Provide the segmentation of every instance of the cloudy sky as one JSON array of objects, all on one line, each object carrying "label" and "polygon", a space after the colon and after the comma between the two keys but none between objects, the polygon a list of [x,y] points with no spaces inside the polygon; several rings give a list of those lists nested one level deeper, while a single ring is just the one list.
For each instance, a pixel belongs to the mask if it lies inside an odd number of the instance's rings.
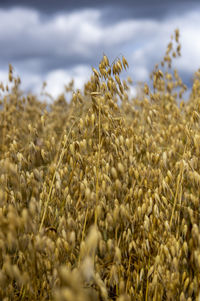
[{"label": "cloudy sky", "polygon": [[164,54],[171,35],[176,28],[180,28],[180,39],[182,46],[182,57],[178,59],[175,64],[186,84],[191,86],[193,73],[200,67],[200,0],[169,0],[165,1],[159,0],[114,0],[106,1],[88,0],[84,1],[54,0],[42,1],[37,0],[31,1],[27,0],[21,1],[0,0],[0,81],[7,82],[8,64],[11,63],[15,69],[15,74],[21,76],[23,90],[40,93],[43,81],[47,81],[47,89],[53,96],[57,96],[62,90],[63,85],[68,83],[74,77],[75,85],[79,89],[91,74],[91,67],[97,67],[104,53],[106,54],[111,62],[117,57],[126,56],[130,66],[128,73],[134,81],[148,81],[150,72],[155,64],[160,61]]}]

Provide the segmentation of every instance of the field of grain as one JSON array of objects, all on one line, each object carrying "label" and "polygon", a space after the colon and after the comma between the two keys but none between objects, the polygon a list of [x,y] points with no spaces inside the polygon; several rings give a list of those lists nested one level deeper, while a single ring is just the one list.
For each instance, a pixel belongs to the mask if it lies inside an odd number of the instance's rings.
[{"label": "field of grain", "polygon": [[[63,94],[50,105],[40,101],[35,95],[24,95],[20,90],[20,78],[15,78],[11,65],[9,73],[10,88],[0,85],[4,93],[0,100],[0,299],[6,301],[25,300],[85,301],[106,300],[131,301],[149,300],[158,301],[164,300],[199,301],[200,273],[200,70],[195,73],[190,97],[186,102],[182,101],[182,96],[187,87],[183,83],[176,70],[172,69],[172,60],[180,54],[179,33],[176,29],[162,62],[156,66],[151,75],[152,86],[144,85],[139,97],[129,97],[129,81],[120,80],[121,71],[128,68],[128,63],[123,56],[110,63],[105,54],[97,69],[91,70],[91,80],[85,84],[84,91],[74,91],[70,100],[66,100]],[[66,89],[73,90],[72,84]]]}]

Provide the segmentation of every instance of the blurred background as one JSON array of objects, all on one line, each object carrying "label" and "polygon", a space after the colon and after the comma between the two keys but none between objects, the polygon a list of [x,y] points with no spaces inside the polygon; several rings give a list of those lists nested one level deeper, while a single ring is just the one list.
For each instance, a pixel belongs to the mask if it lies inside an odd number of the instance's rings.
[{"label": "blurred background", "polygon": [[109,1],[103,0],[72,1],[52,0],[45,1],[11,0],[0,1],[0,82],[8,82],[8,64],[12,63],[16,75],[21,76],[22,87],[26,92],[31,91],[35,93],[40,93],[44,80],[47,84],[46,90],[56,98],[63,90],[63,86],[68,83],[74,78],[76,88],[81,88],[91,75],[91,67],[97,67],[103,55],[106,54],[111,62],[116,58],[124,55],[129,63],[129,70],[124,76],[131,76],[134,84],[140,81],[149,82],[149,75],[156,63],[160,62],[165,53],[166,47],[170,40],[170,36],[177,27],[180,31],[180,40],[182,47],[181,51],[182,56],[176,59],[173,66],[177,68],[185,84],[191,88],[194,73],[200,66],[200,1],[189,0],[169,0],[165,1],[157,0],[124,1],[114,0]]}]

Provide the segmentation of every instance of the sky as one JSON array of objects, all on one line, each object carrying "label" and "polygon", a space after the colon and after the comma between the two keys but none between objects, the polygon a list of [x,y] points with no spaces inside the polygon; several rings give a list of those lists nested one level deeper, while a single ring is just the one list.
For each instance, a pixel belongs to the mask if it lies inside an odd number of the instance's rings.
[{"label": "sky", "polygon": [[0,0],[0,82],[6,83],[8,76],[8,64],[12,63],[16,75],[20,75],[23,90],[40,94],[43,81],[47,82],[46,90],[56,98],[63,90],[63,86],[68,83],[74,78],[76,88],[82,88],[84,83],[90,78],[92,67],[97,67],[103,55],[106,54],[111,62],[118,57],[124,55],[129,63],[129,69],[124,76],[131,76],[134,84],[140,81],[148,82],[150,73],[156,63],[160,62],[163,57],[171,35],[177,27],[180,31],[180,40],[182,47],[182,56],[175,61],[174,65],[178,70],[184,82],[191,88],[193,75],[200,67],[200,1],[189,0],[150,0],[131,1],[107,0],[66,1],[62,0],[34,1],[23,0],[19,1]]}]

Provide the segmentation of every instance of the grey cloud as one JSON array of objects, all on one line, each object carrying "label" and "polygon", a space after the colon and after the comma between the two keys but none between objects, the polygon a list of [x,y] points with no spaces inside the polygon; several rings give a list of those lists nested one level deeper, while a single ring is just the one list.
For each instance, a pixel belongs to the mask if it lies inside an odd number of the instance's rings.
[{"label": "grey cloud", "polygon": [[[97,3],[93,5],[93,9],[80,9],[92,5],[90,1],[85,2],[76,7],[77,3],[67,2],[68,9],[59,12],[60,8],[57,1],[49,1],[48,4],[52,9],[53,14],[44,15],[44,1],[38,2],[27,2],[35,9],[12,8],[11,5],[18,4],[25,5],[25,1],[6,1],[8,10],[0,9],[0,19],[3,26],[0,29],[0,68],[7,71],[8,63],[12,63],[19,74],[25,77],[25,86],[29,88],[32,82],[38,92],[42,80],[49,79],[50,83],[64,79],[69,80],[70,76],[78,76],[80,71],[79,84],[84,77],[84,70],[88,71],[88,67],[97,66],[103,54],[106,53],[111,61],[122,54],[127,57],[130,67],[129,72],[135,81],[140,80],[148,80],[148,74],[163,55],[171,33],[178,25],[183,32],[183,43],[187,44],[190,37],[190,47],[186,46],[185,57],[181,64],[182,68],[180,73],[186,83],[191,83],[192,71],[198,62],[199,44],[193,40],[200,34],[200,28],[197,14],[199,10],[192,10],[192,6],[196,1],[190,2],[190,9],[187,13],[186,7],[189,5],[187,1],[147,1],[141,0],[140,4],[133,1],[123,1],[123,9],[119,1],[115,1],[115,6],[111,13],[110,1],[108,5],[103,1],[100,10]],[[187,58],[195,57],[196,61],[188,64]],[[177,16],[176,12],[180,6],[184,13]],[[161,16],[161,11],[165,11],[166,17]],[[56,88],[51,91],[58,91],[59,82]],[[76,66],[83,66],[77,70]],[[6,7],[1,3],[0,7]],[[173,13],[173,7],[177,7]],[[169,16],[166,14],[170,10]]]},{"label": "grey cloud", "polygon": [[[72,14],[64,14],[57,16],[50,20],[44,21],[40,18],[40,14],[35,11],[19,9],[12,9],[9,13],[0,11],[0,17],[4,25],[3,30],[0,30],[0,39],[1,43],[0,54],[1,67],[9,63],[32,62],[36,62],[41,61],[41,69],[45,71],[50,70],[56,67],[64,66],[69,66],[80,63],[89,64],[94,64],[98,57],[101,58],[103,51],[107,53],[114,52],[117,56],[120,48],[119,46],[129,41],[132,36],[140,34],[140,27],[132,21],[124,21],[114,25],[112,24],[102,26],[99,21],[100,15],[97,10],[92,10],[84,11]],[[15,25],[18,21],[21,18],[21,26],[16,27]],[[12,20],[12,24],[10,24],[9,16]],[[26,15],[23,19],[23,14]],[[115,51],[112,50],[115,46]]]}]

